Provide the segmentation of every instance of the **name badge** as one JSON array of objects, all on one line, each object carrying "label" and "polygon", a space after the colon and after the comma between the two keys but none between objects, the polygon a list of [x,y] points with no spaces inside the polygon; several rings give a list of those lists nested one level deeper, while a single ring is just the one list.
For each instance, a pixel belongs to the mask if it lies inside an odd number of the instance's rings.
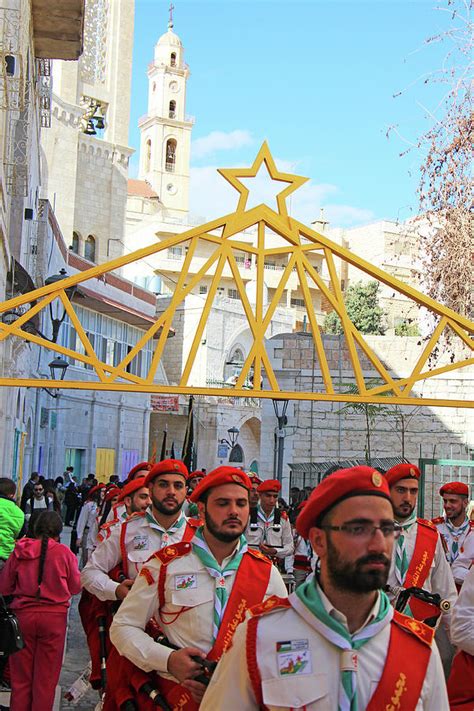
[{"label": "name badge", "polygon": [[195,574],[189,574],[185,575],[175,575],[175,589],[178,590],[194,589],[197,588],[197,580]]},{"label": "name badge", "polygon": [[282,641],[276,643],[277,659],[277,666],[279,675],[283,677],[293,675],[297,675],[310,674],[312,671],[311,654],[308,648],[308,640],[304,639],[300,640]]},{"label": "name badge", "polygon": [[149,537],[146,535],[136,535],[133,539],[133,549],[136,550],[148,550],[149,546]]}]

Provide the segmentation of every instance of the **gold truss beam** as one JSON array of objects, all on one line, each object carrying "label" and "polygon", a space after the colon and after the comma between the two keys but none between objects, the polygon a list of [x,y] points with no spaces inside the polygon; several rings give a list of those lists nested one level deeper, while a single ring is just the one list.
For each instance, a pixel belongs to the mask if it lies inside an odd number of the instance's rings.
[{"label": "gold truss beam", "polygon": [[[474,364],[474,357],[424,370],[445,329],[450,329],[468,349],[473,350],[474,323],[378,268],[289,216],[286,207],[286,198],[305,182],[306,178],[278,172],[265,142],[250,169],[227,169],[219,171],[241,195],[235,212],[126,255],[0,304],[0,314],[33,303],[27,311],[10,325],[0,323],[0,341],[15,336],[89,365],[99,381],[63,381],[9,378],[0,378],[0,386],[52,387],[62,389],[172,393],[233,397],[247,397],[344,402],[367,402],[406,405],[474,407],[473,401],[417,397],[410,394],[415,384]],[[99,359],[67,295],[67,289],[183,243],[188,243],[187,254],[168,308],[144,334],[118,366],[111,366]],[[440,320],[408,377],[398,378],[390,373],[348,317],[334,260],[336,256],[435,313]],[[193,386],[190,381],[198,350],[223,272],[227,265],[232,273],[254,341],[235,385],[221,388]],[[265,346],[265,335],[293,270],[297,273],[308,316],[315,353],[319,361],[324,392],[282,391]],[[154,382],[176,311],[205,275],[213,278],[192,340],[178,386],[165,386]],[[340,317],[359,394],[336,392],[311,298],[311,287],[319,289]],[[85,351],[80,353],[24,330],[24,325],[56,299],[60,299]],[[254,178],[264,164],[272,180],[288,184],[277,196],[278,213],[263,204],[245,211],[249,191],[238,178]],[[257,258],[256,302],[254,310],[249,301],[233,250],[248,252]],[[265,257],[286,254],[288,260],[271,301],[264,310],[264,275]],[[138,353],[156,337],[150,370],[144,377],[128,373],[126,369]],[[213,251],[194,275],[188,275],[199,242],[205,242]],[[358,351],[362,352],[378,373],[381,384],[373,385],[373,378],[366,382]],[[329,275],[329,286],[308,259],[312,252],[325,260]],[[239,237],[243,230],[257,225],[257,245],[249,245]],[[267,229],[284,240],[284,246],[266,246]],[[269,388],[262,388],[263,374],[267,377]]]}]

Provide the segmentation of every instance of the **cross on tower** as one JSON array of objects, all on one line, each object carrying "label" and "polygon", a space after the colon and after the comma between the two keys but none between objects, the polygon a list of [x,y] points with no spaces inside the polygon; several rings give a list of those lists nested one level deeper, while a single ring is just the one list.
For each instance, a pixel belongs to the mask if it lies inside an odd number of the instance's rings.
[{"label": "cross on tower", "polygon": [[173,11],[175,8],[171,1],[169,8],[169,19],[168,26],[170,29],[173,28]]}]

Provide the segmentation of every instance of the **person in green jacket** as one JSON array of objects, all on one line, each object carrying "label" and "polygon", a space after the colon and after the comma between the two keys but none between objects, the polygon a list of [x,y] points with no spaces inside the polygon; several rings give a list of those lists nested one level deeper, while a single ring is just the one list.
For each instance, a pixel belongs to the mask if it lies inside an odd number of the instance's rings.
[{"label": "person in green jacket", "polygon": [[2,477],[0,480],[0,570],[13,550],[15,545],[15,541],[19,536],[24,525],[24,512],[18,507],[14,501],[16,490],[16,485],[10,478]]}]

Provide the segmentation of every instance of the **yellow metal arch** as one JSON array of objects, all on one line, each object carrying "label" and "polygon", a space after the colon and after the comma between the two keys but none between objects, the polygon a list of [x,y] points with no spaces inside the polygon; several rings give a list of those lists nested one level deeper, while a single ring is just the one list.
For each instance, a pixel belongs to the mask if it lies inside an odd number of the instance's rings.
[{"label": "yellow metal arch", "polygon": [[[414,397],[411,393],[415,383],[474,364],[474,358],[470,357],[435,368],[426,367],[430,357],[444,330],[449,328],[472,353],[474,323],[426,296],[289,216],[285,199],[307,179],[278,171],[265,142],[251,167],[246,169],[223,169],[219,171],[240,194],[237,211],[178,235],[0,304],[0,313],[34,304],[11,325],[0,323],[0,341],[16,336],[89,365],[97,376],[97,381],[48,381],[35,379],[1,378],[0,386],[52,387],[71,389],[173,393],[272,398],[330,401],[377,402],[411,405],[473,407],[473,401]],[[183,243],[189,246],[182,269],[168,308],[144,334],[119,365],[113,367],[99,359],[66,292],[69,288]],[[400,379],[390,373],[348,317],[334,261],[335,257],[351,264],[433,312],[440,320],[408,377]],[[191,372],[223,271],[227,265],[232,273],[253,338],[253,344],[235,384],[224,387],[196,387],[189,383]],[[324,392],[282,391],[265,347],[265,335],[293,269],[297,272],[307,311],[315,352],[318,356],[324,387]],[[178,386],[166,386],[153,383],[177,309],[205,276],[213,276]],[[317,287],[340,317],[359,394],[336,393],[311,298],[310,285]],[[25,324],[56,299],[60,299],[84,349],[82,354],[24,330]],[[277,212],[262,204],[249,210],[245,210],[249,191],[239,179],[255,177],[263,163],[272,179],[287,184],[277,196]],[[264,259],[277,254],[287,254],[288,261],[272,299],[264,311]],[[255,254],[257,259],[256,304],[250,304],[235,256],[235,250]],[[143,378],[127,372],[127,367],[144,346],[156,339],[150,370]],[[198,272],[191,276],[188,271],[199,242],[205,242],[213,250]],[[366,384],[357,349],[368,358],[379,375],[380,384]],[[310,252],[317,253],[325,260],[330,278],[327,285],[308,258]],[[242,230],[257,225],[257,245],[242,241]],[[282,246],[266,246],[266,229],[283,238]],[[262,385],[265,374],[268,387]],[[253,384],[248,383],[253,371]]]}]

